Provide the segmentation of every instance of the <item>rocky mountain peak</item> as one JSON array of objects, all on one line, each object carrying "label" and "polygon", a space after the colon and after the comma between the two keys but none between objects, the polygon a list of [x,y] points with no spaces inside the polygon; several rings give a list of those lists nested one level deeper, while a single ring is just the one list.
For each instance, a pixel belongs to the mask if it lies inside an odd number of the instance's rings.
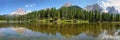
[{"label": "rocky mountain peak", "polygon": [[72,6],[73,5],[69,2],[67,2],[63,5],[66,7]]},{"label": "rocky mountain peak", "polygon": [[114,6],[109,6],[111,7],[107,7],[106,9],[108,13],[118,13],[118,12],[115,8]]},{"label": "rocky mountain peak", "polygon": [[10,14],[8,15],[16,15],[14,16],[21,15],[25,15],[26,14],[26,10],[25,12],[23,8],[19,8],[14,12],[13,12]]},{"label": "rocky mountain peak", "polygon": [[89,11],[92,10],[94,11],[97,10],[101,12],[102,12],[103,8],[100,6],[98,5],[100,4],[91,4],[93,5],[89,5],[85,7],[85,10]]}]

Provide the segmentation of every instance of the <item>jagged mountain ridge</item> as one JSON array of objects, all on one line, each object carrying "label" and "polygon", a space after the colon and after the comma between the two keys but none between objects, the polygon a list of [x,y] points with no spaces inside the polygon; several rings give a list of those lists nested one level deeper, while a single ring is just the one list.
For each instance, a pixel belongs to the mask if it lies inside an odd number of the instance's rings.
[{"label": "jagged mountain ridge", "polygon": [[114,6],[110,6],[112,7],[108,7],[105,9],[109,12],[107,13],[118,13],[118,9],[117,11]]},{"label": "jagged mountain ridge", "polygon": [[95,11],[96,10],[102,12],[103,8],[98,5],[100,4],[92,4],[94,5],[89,5],[85,7],[85,10],[90,11],[90,10]]},{"label": "jagged mountain ridge", "polygon": [[111,13],[118,13],[118,9],[117,11],[114,6],[110,6],[105,9],[104,9],[98,4],[91,4],[93,5],[89,5],[85,7],[85,10],[89,11],[93,11],[96,10],[100,12]]}]

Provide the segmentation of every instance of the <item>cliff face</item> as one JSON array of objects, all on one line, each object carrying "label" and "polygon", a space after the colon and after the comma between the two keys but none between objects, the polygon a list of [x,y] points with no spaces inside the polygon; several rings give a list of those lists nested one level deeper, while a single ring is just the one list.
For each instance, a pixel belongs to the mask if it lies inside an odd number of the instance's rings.
[{"label": "cliff face", "polygon": [[85,7],[85,10],[90,11],[90,10],[94,11],[97,10],[101,12],[102,12],[103,8],[98,5],[100,4],[92,4],[94,5],[89,5]]},{"label": "cliff face", "polygon": [[118,13],[118,12],[115,8],[114,6],[110,7],[107,7],[106,9],[108,13]]}]

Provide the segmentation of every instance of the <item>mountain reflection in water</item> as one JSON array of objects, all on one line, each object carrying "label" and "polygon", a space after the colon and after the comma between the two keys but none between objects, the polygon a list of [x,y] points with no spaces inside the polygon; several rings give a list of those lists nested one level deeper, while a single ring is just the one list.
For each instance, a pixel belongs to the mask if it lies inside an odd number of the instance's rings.
[{"label": "mountain reflection in water", "polygon": [[98,38],[100,39],[98,40],[120,40],[120,35],[118,35],[120,32],[120,30],[117,30],[113,35],[107,34],[109,33],[105,30],[101,33],[103,34],[100,34]]},{"label": "mountain reflection in water", "polygon": [[101,23],[92,23],[88,24],[62,24],[58,25],[54,24],[51,25],[47,24],[0,24],[1,25],[0,28],[0,40],[119,40],[120,38],[120,34],[119,36],[120,31],[120,27],[119,24],[102,23]]}]

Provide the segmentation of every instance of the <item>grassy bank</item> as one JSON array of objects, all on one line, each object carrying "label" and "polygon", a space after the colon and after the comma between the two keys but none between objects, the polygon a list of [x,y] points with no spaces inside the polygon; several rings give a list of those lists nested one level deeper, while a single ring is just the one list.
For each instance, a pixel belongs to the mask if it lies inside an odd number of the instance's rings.
[{"label": "grassy bank", "polygon": [[89,21],[85,20],[63,20],[59,19],[55,20],[49,19],[44,19],[40,20],[32,20],[28,22],[42,23],[50,23],[63,24],[74,24],[85,23],[89,23]]}]

